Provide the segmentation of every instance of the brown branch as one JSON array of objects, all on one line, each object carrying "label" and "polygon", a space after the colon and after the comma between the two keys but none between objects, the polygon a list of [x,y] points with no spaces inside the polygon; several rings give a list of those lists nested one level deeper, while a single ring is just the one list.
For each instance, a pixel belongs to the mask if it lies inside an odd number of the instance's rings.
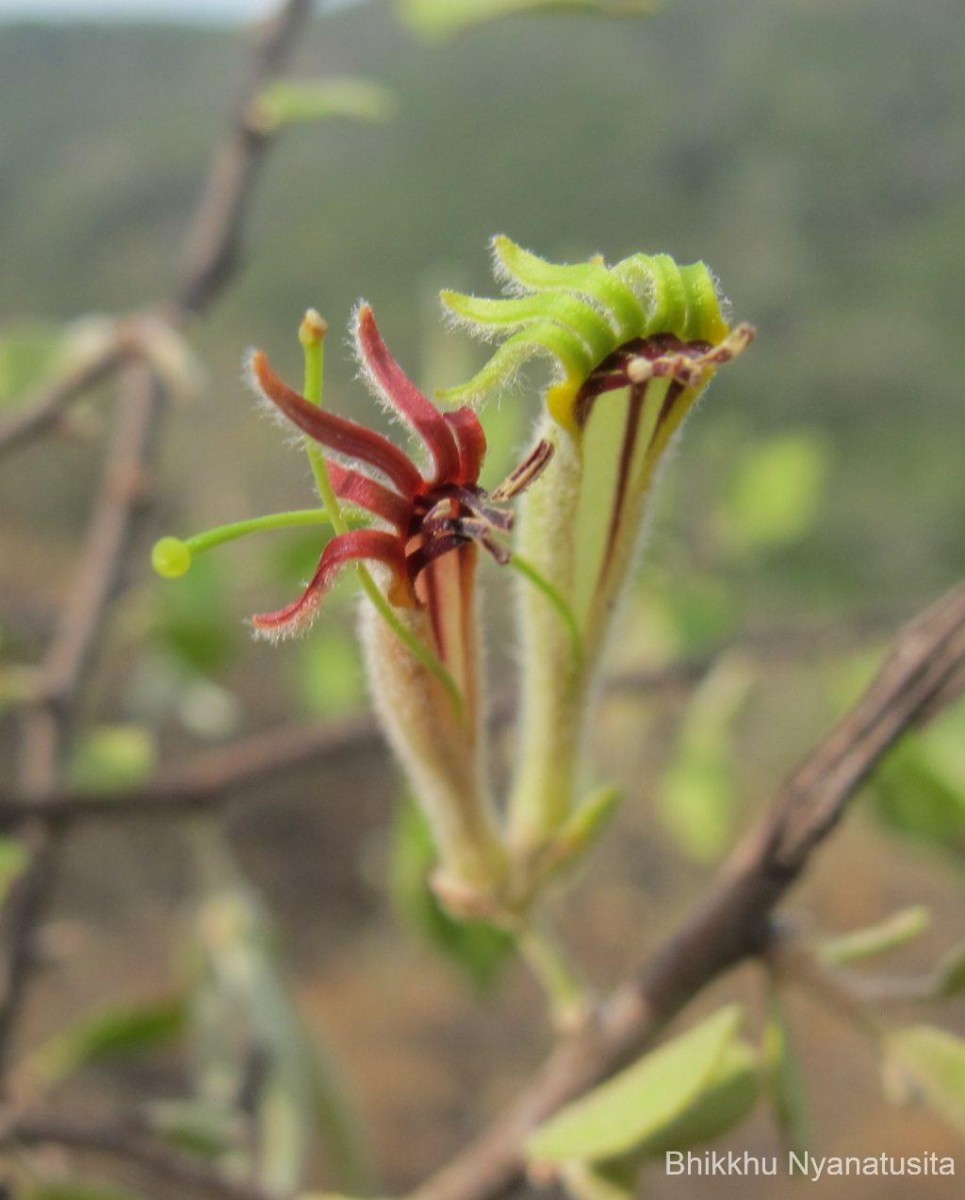
[{"label": "brown branch", "polygon": [[[96,651],[110,603],[121,577],[121,565],[141,504],[160,402],[158,387],[145,364],[133,364],[120,405],[114,442],[107,455],[99,498],[94,509],[82,562],[40,671],[40,686],[34,703],[25,711],[20,783],[22,791],[40,808],[58,789],[62,760],[69,736],[73,704],[90,660]],[[269,142],[266,137],[244,138],[237,132],[247,127],[249,112],[265,84],[280,70],[310,10],[312,0],[286,0],[274,18],[264,24],[255,48],[248,80],[239,104],[235,130],[215,159],[189,247],[196,256],[169,320],[174,327],[187,312],[198,312],[216,296],[227,280],[257,167]],[[33,935],[43,915],[57,876],[61,825],[36,819],[25,830],[31,862],[8,898],[5,913],[7,951],[0,1011],[0,1074],[4,1068],[31,967]],[[47,399],[49,408],[62,409],[80,389],[108,376],[127,356],[103,361],[98,369]]]},{"label": "brown branch", "polygon": [[[525,1171],[524,1141],[539,1123],[619,1069],[649,1045],[669,1021],[707,984],[741,961],[762,953],[773,936],[772,912],[842,816],[849,800],[881,759],[909,728],[937,712],[938,697],[946,705],[960,692],[965,661],[965,583],[905,628],[869,689],[780,790],[768,813],[730,856],[707,895],[681,928],[659,948],[640,975],[614,992],[583,1030],[560,1043],[520,1097],[493,1125],[416,1191],[411,1200],[496,1200],[520,1183]],[[953,695],[951,680],[958,680],[959,691]]]},{"label": "brown branch", "polygon": [[98,353],[25,400],[19,409],[0,423],[0,456],[25,444],[57,423],[71,404],[85,393],[112,376],[131,352],[130,346],[118,339],[101,348]]},{"label": "brown branch", "polygon": [[[0,831],[9,830],[37,816],[56,822],[96,819],[113,820],[155,815],[173,816],[224,807],[267,780],[328,763],[345,756],[379,751],[385,741],[374,719],[365,713],[323,726],[294,725],[259,733],[200,755],[184,769],[135,788],[111,793],[55,791],[40,806],[18,793],[0,790]],[[604,683],[606,696],[659,697],[686,695],[698,685],[724,651],[655,668],[632,669],[611,675]],[[800,654],[851,643],[856,631],[850,625],[847,630],[826,629],[762,630],[752,633],[736,647],[768,661],[796,659]],[[508,723],[516,709],[511,695],[502,695],[493,706],[492,721],[497,728]],[[859,622],[860,632],[877,636],[881,629],[878,619]]]},{"label": "brown branch", "polygon": [[13,1149],[52,1146],[80,1153],[110,1158],[135,1167],[152,1182],[162,1181],[174,1187],[220,1200],[269,1200],[267,1193],[252,1184],[231,1179],[201,1162],[172,1149],[136,1128],[82,1122],[45,1114],[28,1114],[0,1119],[0,1145]]}]

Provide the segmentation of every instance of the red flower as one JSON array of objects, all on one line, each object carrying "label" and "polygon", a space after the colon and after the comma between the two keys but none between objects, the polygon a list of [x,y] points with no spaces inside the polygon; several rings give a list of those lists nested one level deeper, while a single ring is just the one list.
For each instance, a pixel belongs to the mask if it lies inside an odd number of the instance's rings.
[{"label": "red flower", "polygon": [[364,377],[376,395],[421,438],[430,456],[429,469],[420,468],[405,452],[381,434],[320,408],[289,387],[273,372],[264,353],[256,351],[249,360],[253,381],[262,395],[303,432],[344,461],[325,458],[334,493],[348,505],[372,515],[379,526],[340,533],[327,542],[311,581],[298,599],[282,609],[253,617],[254,628],[270,637],[298,633],[310,623],[339,572],[352,562],[376,562],[389,570],[387,596],[395,607],[428,608],[441,655],[445,656],[444,629],[433,566],[445,556],[458,551],[462,577],[473,569],[476,542],[483,545],[500,562],[508,561],[509,553],[496,537],[512,528],[513,514],[501,506],[533,481],[549,460],[553,449],[543,442],[500,487],[488,494],[478,483],[486,452],[486,437],[477,416],[469,407],[443,414],[406,375],[385,346],[369,306],[362,303],[356,313],[355,340]]}]

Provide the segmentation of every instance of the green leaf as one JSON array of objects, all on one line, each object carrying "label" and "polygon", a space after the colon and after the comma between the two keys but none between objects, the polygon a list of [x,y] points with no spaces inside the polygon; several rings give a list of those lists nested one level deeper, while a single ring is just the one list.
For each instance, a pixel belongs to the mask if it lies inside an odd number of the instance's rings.
[{"label": "green leaf", "polygon": [[809,1122],[806,1090],[802,1066],[794,1045],[792,1034],[782,999],[776,989],[770,991],[768,1021],[764,1032],[765,1080],[775,1118],[789,1148],[800,1154],[809,1146]]},{"label": "green leaf", "polygon": [[207,1103],[202,1100],[157,1101],[149,1106],[148,1119],[150,1126],[166,1141],[179,1149],[202,1158],[215,1159],[231,1148],[243,1134],[243,1124],[236,1114],[226,1111],[224,1107]]},{"label": "green leaf", "polygon": [[948,952],[939,962],[934,973],[935,985],[934,995],[938,999],[951,999],[965,991],[965,941],[959,943]]},{"label": "green leaf", "polygon": [[[255,1160],[245,1167],[270,1194],[291,1194],[302,1188],[311,1146],[320,1136],[329,1150],[338,1185],[363,1194],[375,1190],[358,1114],[338,1071],[303,1021],[283,977],[271,921],[256,892],[244,880],[214,829],[196,826],[193,844],[203,881],[204,899],[199,909],[197,978],[191,1001],[198,1097],[202,1103],[236,1118],[253,1113]],[[237,1145],[226,1157],[224,1166],[237,1161]]]},{"label": "green leaf", "polygon": [[886,1041],[885,1069],[899,1072],[912,1086],[913,1094],[927,1104],[950,1124],[965,1134],[965,1041],[941,1029],[926,1025],[917,1025],[891,1034]]},{"label": "green leaf", "polygon": [[255,122],[261,130],[272,131],[287,124],[317,122],[338,117],[377,122],[388,121],[396,112],[395,96],[387,89],[366,79],[331,77],[319,82],[282,81],[272,84],[261,92],[257,100]]},{"label": "green leaf", "polygon": [[573,1160],[595,1161],[620,1156],[657,1137],[699,1099],[722,1065],[744,1015],[739,1005],[729,1005],[693,1029],[656,1050],[554,1116],[531,1136],[526,1147],[527,1156],[532,1163],[563,1163]]},{"label": "green leaf", "polygon": [[580,1161],[564,1164],[561,1173],[561,1181],[567,1193],[575,1200],[632,1200],[637,1194],[639,1167],[636,1163],[616,1159],[614,1163],[593,1164]]},{"label": "green leaf", "polygon": [[4,837],[0,839],[0,906],[4,902],[11,888],[26,868],[29,861],[29,856],[25,846],[20,842],[12,838]]},{"label": "green leaf", "polygon": [[119,724],[99,726],[81,737],[76,746],[70,769],[71,785],[78,790],[101,792],[126,789],[142,783],[153,774],[157,760],[156,740],[150,731],[140,726]]},{"label": "green leaf", "polygon": [[746,449],[737,467],[724,517],[728,534],[739,545],[753,548],[777,546],[796,541],[812,530],[819,516],[829,465],[828,451],[823,441],[813,433],[801,432],[759,441]]},{"label": "green leaf", "polygon": [[642,16],[652,14],[658,6],[655,0],[401,0],[400,7],[403,18],[419,32],[429,37],[447,37],[476,25],[503,17],[530,13],[556,11],[583,11],[611,16]]},{"label": "green leaf", "polygon": [[454,965],[467,974],[473,985],[482,993],[492,988],[513,948],[513,939],[508,933],[481,922],[460,922],[451,917],[441,906],[428,881],[437,859],[431,832],[419,807],[407,796],[397,809],[392,836],[389,887],[394,906],[401,920],[436,948]]},{"label": "green leaf", "polygon": [[961,863],[965,858],[965,706],[959,706],[923,733],[908,735],[886,761],[875,776],[872,793],[876,814],[892,829],[931,846]]},{"label": "green leaf", "polygon": [[0,337],[0,405],[15,400],[35,386],[41,384],[57,367],[62,359],[64,347],[64,331],[59,327],[38,322],[25,322],[5,327]]},{"label": "green leaf", "polygon": [[312,715],[325,718],[335,718],[358,710],[364,702],[365,694],[364,674],[356,641],[347,628],[334,621],[319,624],[299,648],[298,667],[300,690],[307,708]]},{"label": "green leaf", "polygon": [[733,727],[741,712],[753,682],[753,674],[745,662],[730,656],[721,659],[696,690],[682,723],[677,747],[661,781],[658,796],[658,812],[662,823],[691,857],[698,861],[713,861],[723,853],[732,838],[739,796]]},{"label": "green leaf", "polygon": [[[212,555],[199,556],[187,574],[151,591],[157,609],[154,636],[163,649],[171,653],[184,665],[204,675],[215,675],[230,664],[241,642],[240,624],[229,603],[232,590],[226,562]],[[314,559],[317,564],[317,539]]]},{"label": "green leaf", "polygon": [[878,924],[842,935],[820,939],[819,949],[821,956],[826,962],[836,965],[844,965],[894,951],[912,941],[928,928],[931,918],[930,910],[925,906],[913,906],[896,913]]},{"label": "green leaf", "polygon": [[684,1150],[710,1142],[741,1123],[755,1107],[760,1091],[760,1071],[757,1056],[751,1046],[739,1040],[726,1047],[722,1060],[696,1099],[676,1117],[643,1141],[635,1152],[651,1158],[663,1156],[668,1150]]},{"label": "green leaf", "polygon": [[89,1017],[44,1044],[31,1056],[26,1069],[46,1087],[55,1085],[83,1068],[137,1057],[171,1044],[180,1037],[186,1026],[186,1007],[183,999],[178,996],[147,1003],[114,1007]]}]

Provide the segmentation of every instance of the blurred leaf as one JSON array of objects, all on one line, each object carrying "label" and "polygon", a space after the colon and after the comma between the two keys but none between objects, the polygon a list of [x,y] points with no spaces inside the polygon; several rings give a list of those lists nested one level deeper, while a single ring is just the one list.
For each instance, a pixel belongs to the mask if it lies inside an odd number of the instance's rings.
[{"label": "blurred leaf", "polygon": [[37,322],[23,322],[13,325],[7,325],[0,332],[0,406],[19,397],[40,384],[57,369],[63,357],[64,331],[60,327]]},{"label": "blurred leaf", "polygon": [[616,1163],[593,1164],[580,1161],[565,1163],[561,1171],[561,1181],[567,1193],[575,1200],[633,1200],[637,1193],[639,1177],[639,1167],[635,1162],[616,1159]]},{"label": "blurred leaf", "polygon": [[747,1043],[737,1040],[726,1048],[723,1058],[696,1099],[675,1118],[644,1140],[637,1148],[636,1153],[652,1158],[661,1157],[669,1150],[678,1149],[684,1150],[708,1143],[741,1123],[755,1107],[760,1089],[760,1071],[756,1053]]},{"label": "blurred leaf", "polygon": [[234,659],[242,639],[240,623],[231,611],[226,598],[232,594],[224,560],[212,555],[198,557],[187,574],[178,579],[158,584],[153,591],[158,606],[154,635],[161,645],[187,666],[205,675],[212,675],[225,668]]},{"label": "blurred leaf", "polygon": [[747,447],[737,465],[723,519],[729,537],[739,545],[751,548],[777,546],[798,540],[813,528],[819,515],[829,466],[828,451],[822,439],[811,432],[800,432],[759,441]]},{"label": "blurred leaf", "polygon": [[951,999],[965,991],[965,941],[959,943],[948,952],[939,962],[935,971],[935,996],[939,999]]},{"label": "blurred leaf", "polygon": [[359,709],[365,700],[365,680],[357,642],[349,629],[335,621],[328,621],[319,624],[299,647],[298,664],[300,692],[310,713],[315,716],[329,718],[343,716]]},{"label": "blurred leaf", "polygon": [[358,1118],[339,1074],[314,1035],[307,1030],[285,983],[270,920],[256,892],[243,880],[214,828],[198,826],[193,842],[203,882],[204,900],[198,913],[198,977],[192,1000],[199,1096],[202,1102],[235,1117],[248,1116],[253,1119],[257,1157],[252,1168],[262,1186],[271,1193],[288,1194],[301,1188],[310,1149],[319,1133],[329,1148],[339,1185],[362,1194],[374,1189]]},{"label": "blurred leaf", "polygon": [[255,121],[262,130],[271,131],[288,124],[317,122],[335,118],[345,118],[381,122],[391,119],[396,110],[395,97],[388,89],[366,79],[329,77],[322,81],[282,81],[271,84],[260,93],[257,100]]},{"label": "blurred leaf", "polygon": [[400,10],[405,20],[420,33],[432,37],[450,36],[472,26],[503,17],[529,13],[559,11],[584,11],[603,15],[628,17],[650,15],[659,7],[655,0],[400,0]]},{"label": "blurred leaf", "polygon": [[79,790],[100,792],[124,789],[138,785],[150,777],[155,770],[157,759],[157,746],[153,734],[140,725],[101,725],[84,734],[77,742],[70,768],[71,786]]},{"label": "blurred leaf", "polygon": [[25,869],[29,861],[29,856],[25,846],[20,842],[10,837],[0,837],[0,906],[4,902],[10,889]]},{"label": "blurred leaf", "polygon": [[482,992],[492,988],[514,944],[510,934],[480,922],[458,922],[443,909],[429,884],[429,876],[438,861],[430,830],[418,806],[407,797],[398,804],[392,834],[389,887],[394,906],[401,919],[468,975],[474,986]]},{"label": "blurred leaf", "polygon": [[807,1096],[802,1066],[795,1047],[784,1004],[776,988],[772,988],[769,997],[768,1021],[764,1031],[765,1079],[775,1118],[789,1149],[801,1155],[807,1149],[810,1141]]},{"label": "blurred leaf", "polygon": [[897,1070],[911,1083],[915,1095],[961,1132],[965,1133],[965,1041],[941,1029],[925,1025],[919,1025],[900,1030],[888,1036],[886,1043],[885,1070]]},{"label": "blurred leaf", "polygon": [[148,1003],[118,1006],[86,1018],[41,1046],[31,1056],[26,1067],[26,1073],[36,1078],[44,1088],[54,1086],[83,1068],[134,1058],[171,1044],[180,1037],[186,1026],[186,1007],[183,998],[173,997]]},{"label": "blurred leaf", "polygon": [[838,936],[822,938],[819,947],[820,956],[827,962],[837,965],[844,965],[893,951],[902,947],[917,937],[928,928],[931,918],[930,910],[925,906],[915,906],[902,910],[876,925]]},{"label": "blurred leaf", "polygon": [[892,829],[929,844],[961,862],[965,856],[965,706],[960,706],[923,732],[906,736],[881,767],[874,778],[872,795],[877,815]]},{"label": "blurred leaf", "polygon": [[698,687],[683,719],[675,752],[661,780],[658,795],[658,812],[662,823],[690,856],[699,861],[712,861],[719,857],[731,840],[739,795],[736,778],[737,768],[733,729],[753,682],[753,673],[747,664],[732,655],[720,660]]},{"label": "blurred leaf", "polygon": [[222,1107],[195,1100],[152,1102],[148,1111],[149,1125],[168,1143],[180,1149],[203,1158],[214,1159],[220,1156],[238,1140],[241,1130],[238,1118]]},{"label": "blurred leaf", "polygon": [[562,1163],[572,1160],[596,1161],[625,1154],[651,1139],[658,1138],[698,1100],[722,1066],[742,1020],[742,1011],[738,1005],[730,1005],[679,1037],[652,1052],[593,1091],[560,1111],[532,1135],[525,1146],[528,1159],[534,1163]]}]

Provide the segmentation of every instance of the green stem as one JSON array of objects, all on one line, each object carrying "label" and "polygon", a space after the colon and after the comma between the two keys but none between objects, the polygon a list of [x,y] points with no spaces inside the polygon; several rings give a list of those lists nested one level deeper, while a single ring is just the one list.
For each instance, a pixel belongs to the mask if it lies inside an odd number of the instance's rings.
[{"label": "green stem", "polygon": [[184,544],[193,556],[226,543],[257,532],[293,527],[327,524],[335,525],[329,513],[323,507],[270,514],[217,527],[185,539]]},{"label": "green stem", "polygon": [[571,643],[572,667],[574,674],[578,673],[582,662],[583,654],[582,638],[578,622],[572,609],[558,590],[530,561],[517,553],[513,552],[508,564],[541,591],[560,617],[565,627]]},{"label": "green stem", "polygon": [[572,1029],[582,1021],[589,1009],[589,999],[585,988],[568,961],[559,943],[544,930],[528,925],[517,934],[516,943],[520,954],[541,986],[548,999],[554,1023],[561,1030]]},{"label": "green stem", "polygon": [[[366,566],[359,563],[356,568],[360,583],[369,600],[414,658],[437,678],[446,690],[461,720],[464,710],[463,698],[457,683],[441,661],[426,644],[403,624]],[[321,406],[323,397],[324,351],[324,332],[317,333],[317,314],[308,312],[299,333],[304,352],[304,396],[312,403]],[[348,531],[349,526],[333,489],[323,451],[314,444],[306,441],[306,448],[319,495],[336,533],[341,534]]]}]

